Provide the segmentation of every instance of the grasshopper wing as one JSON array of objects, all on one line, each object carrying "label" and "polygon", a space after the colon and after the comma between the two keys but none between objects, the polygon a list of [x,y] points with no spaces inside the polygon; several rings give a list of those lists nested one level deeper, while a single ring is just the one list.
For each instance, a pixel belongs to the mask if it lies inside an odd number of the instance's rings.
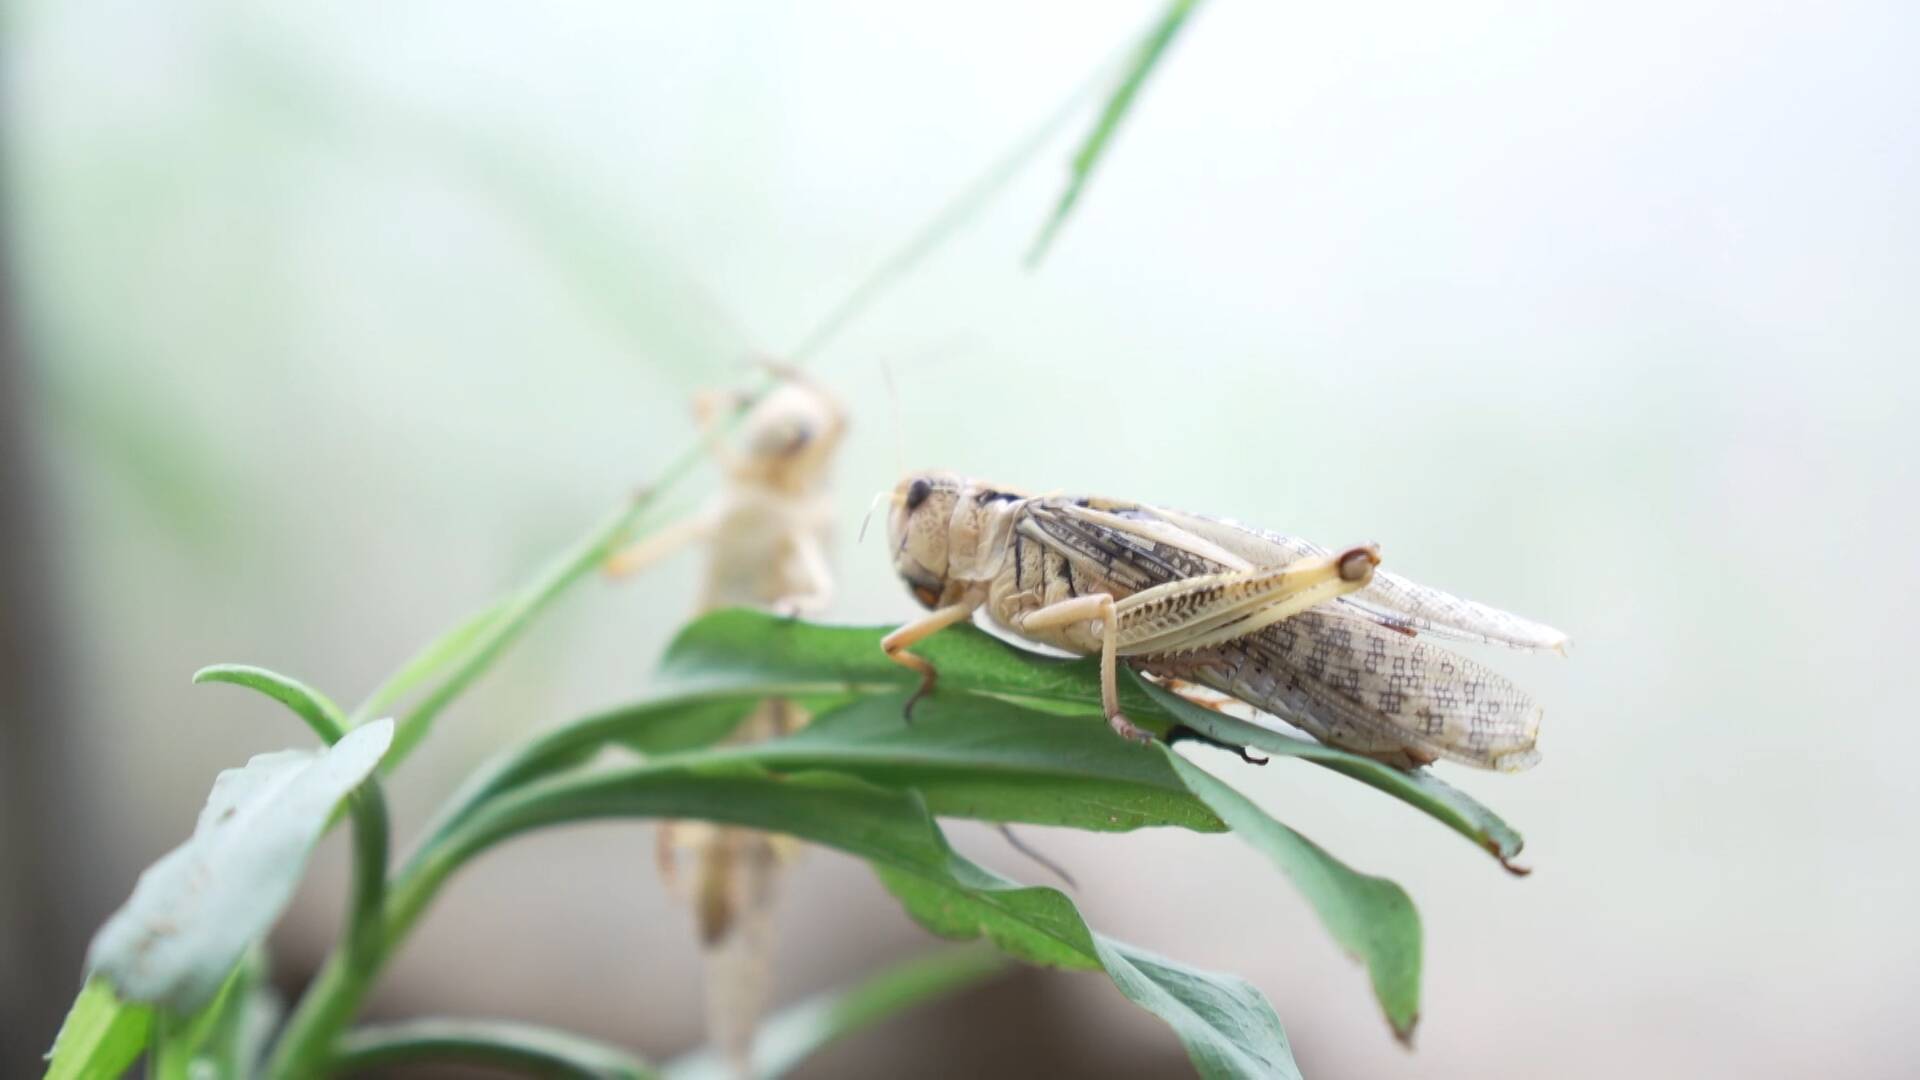
[{"label": "grasshopper wing", "polygon": [[[1571,641],[1563,632],[1493,607],[1417,583],[1392,572],[1380,570],[1368,587],[1336,603],[1392,628],[1458,640],[1497,644],[1525,650],[1551,650],[1564,653]],[[1171,525],[1201,537],[1256,565],[1283,565],[1303,557],[1325,554],[1327,550],[1309,541],[1250,527],[1224,519],[1153,508],[1148,510]]]},{"label": "grasshopper wing", "polygon": [[[1445,758],[1485,768],[1516,771],[1533,765],[1541,710],[1523,691],[1489,668],[1416,639],[1415,629],[1442,629],[1436,616],[1377,612],[1369,590],[1362,590],[1362,605],[1338,599],[1238,638],[1193,651],[1136,657],[1132,662],[1144,671],[1198,682],[1294,724],[1324,742],[1408,768]],[[1098,500],[1045,499],[1031,505],[1023,531],[1069,560],[1079,590],[1107,589],[1123,595],[1173,580],[1226,570],[1283,565],[1323,550],[1302,540],[1261,533],[1228,523],[1137,504]],[[1443,624],[1453,636],[1542,648],[1556,632],[1488,609],[1513,623]],[[1387,602],[1400,602],[1407,593],[1388,590]],[[1473,617],[1447,607],[1456,621]],[[1427,590],[1459,606],[1470,603]]]},{"label": "grasshopper wing", "polygon": [[1520,771],[1539,760],[1534,747],[1543,710],[1516,686],[1486,667],[1344,610],[1336,602],[1300,614],[1241,639],[1194,654],[1150,660],[1144,666],[1153,673],[1186,678],[1231,695],[1294,724],[1324,742],[1406,767],[1418,766],[1439,758],[1502,771]]}]

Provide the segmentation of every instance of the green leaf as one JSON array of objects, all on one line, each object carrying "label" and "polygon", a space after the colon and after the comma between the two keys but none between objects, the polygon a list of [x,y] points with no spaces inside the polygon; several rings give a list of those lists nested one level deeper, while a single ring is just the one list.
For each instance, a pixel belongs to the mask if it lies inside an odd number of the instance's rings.
[{"label": "green leaf", "polygon": [[319,752],[294,750],[256,756],[243,768],[224,771],[217,779],[192,837],[143,872],[129,900],[100,928],[89,949],[88,969],[110,979],[123,999],[160,1004],[178,1017],[192,1014],[210,1001],[247,947],[262,938],[290,899],[311,851],[340,802],[371,774],[393,739],[392,721],[381,720],[353,730],[333,746]]},{"label": "green leaf", "polygon": [[1416,807],[1487,850],[1509,871],[1520,876],[1530,872],[1512,862],[1523,846],[1521,835],[1484,805],[1425,770],[1411,772],[1313,741],[1293,737],[1196,705],[1129,672],[1123,678],[1152,699],[1157,710],[1205,736],[1227,744],[1260,750],[1273,755],[1301,758],[1364,783]]},{"label": "green leaf", "polygon": [[[816,711],[816,718],[798,733],[782,739],[722,748],[687,760],[735,762],[782,773],[832,770],[888,787],[917,789],[937,815],[1117,831],[1149,826],[1174,826],[1216,832],[1224,826],[1158,758],[1111,736],[1105,726],[972,695],[957,695],[924,701],[910,724],[903,717],[904,692],[854,698],[795,686],[796,694],[780,694]],[[714,742],[765,696],[758,691],[705,691],[605,712],[552,730],[483,769],[451,803],[457,808],[428,833],[434,836],[499,793],[583,763],[608,744],[666,754]]]},{"label": "green leaf", "polygon": [[[879,642],[893,627],[832,626],[781,617],[747,609],[728,609],[705,616],[686,626],[669,645],[660,672],[681,690],[792,692],[798,690],[868,692],[917,686],[919,676],[886,658]],[[941,690],[966,690],[1011,697],[1046,699],[1080,704],[1098,703],[1097,665],[1088,660],[1068,660],[1022,651],[969,625],[937,633],[912,649],[938,666]],[[1123,708],[1154,710],[1153,700],[1124,687]]]},{"label": "green leaf", "polygon": [[349,726],[344,713],[327,697],[298,681],[266,669],[242,665],[223,664],[206,667],[195,674],[192,681],[196,684],[214,682],[233,684],[253,689],[289,707],[327,744],[338,742]]},{"label": "green leaf", "polygon": [[937,816],[1065,826],[1102,831],[1124,831],[1146,826],[1176,826],[1202,831],[1220,831],[1223,825],[1160,758],[1113,736],[1105,725],[970,695],[952,695],[923,701],[910,724],[903,717],[905,694],[892,693],[861,698],[818,718],[793,736],[737,751],[765,768],[785,772],[819,769],[857,776],[886,787],[917,789]]},{"label": "green leaf", "polygon": [[1030,963],[1072,969],[1103,968],[1122,994],[1171,1025],[1203,1077],[1257,1077],[1298,1076],[1282,1027],[1263,995],[1242,979],[1186,967],[1090,931],[1068,898],[1052,889],[1022,889],[968,862],[950,883],[876,866],[882,880],[921,925],[942,936],[962,941],[983,935],[1004,951]]},{"label": "green leaf", "polygon": [[1095,937],[1067,896],[1052,888],[1020,886],[954,854],[918,796],[830,774],[801,772],[778,779],[737,761],[705,765],[657,764],[549,779],[514,791],[480,808],[448,837],[419,888],[422,896],[467,859],[496,843],[530,829],[607,817],[691,817],[785,833],[867,858],[915,918],[943,937],[987,937],[1007,953],[1035,963],[1072,969],[1105,968],[1126,995],[1174,1026],[1205,1076],[1285,1076],[1292,1059],[1272,1011],[1246,984],[1171,964]]},{"label": "green leaf", "polygon": [[1164,746],[1164,755],[1195,795],[1215,811],[1239,837],[1267,855],[1306,897],[1337,944],[1366,964],[1376,995],[1397,1037],[1407,1043],[1418,1017],[1422,930],[1413,902],[1399,885],[1384,878],[1359,874],[1292,829],[1273,819],[1245,796]]},{"label": "green leaf", "polygon": [[[762,698],[753,693],[725,692],[712,695],[689,695],[611,709],[546,731],[492,759],[468,779],[425,833],[428,846],[482,804],[506,790],[585,764],[609,745],[619,745],[643,753],[668,753],[705,746],[724,738]],[[841,699],[819,699],[824,703]]]},{"label": "green leaf", "polygon": [[957,856],[943,873],[912,872],[876,862],[875,870],[884,885],[922,926],[942,938],[964,942],[984,937],[1002,951],[1030,964],[1074,970],[1091,970],[1100,966],[1090,932],[1069,897],[1050,887],[1021,887]]},{"label": "green leaf", "polygon": [[46,1080],[92,1080],[123,1075],[146,1048],[154,1010],[144,1004],[122,1002],[107,979],[96,976],[88,979],[69,1010],[50,1053]]},{"label": "green leaf", "polygon": [[504,1021],[425,1019],[356,1029],[342,1038],[331,1072],[344,1076],[364,1075],[413,1064],[461,1065],[544,1077],[586,1080],[643,1080],[659,1075],[644,1063],[620,1048],[571,1033],[535,1025]]},{"label": "green leaf", "polygon": [[[914,685],[918,676],[884,658],[878,642],[892,628],[824,626],[743,610],[711,614],[687,626],[669,647],[661,672],[681,686],[713,693],[732,690],[770,693],[867,691]],[[1406,772],[1376,761],[1201,708],[1126,671],[1120,681],[1121,706],[1136,723],[1163,731],[1178,722],[1222,742],[1309,761],[1349,776],[1414,806],[1485,849],[1509,867],[1522,846],[1521,837],[1492,811],[1426,772]],[[1098,663],[1091,659],[1066,660],[1024,652],[968,625],[945,630],[913,648],[934,663],[940,672],[939,688],[917,710],[928,708],[957,690],[1036,704],[1050,702],[1088,716],[1099,715]]]},{"label": "green leaf", "polygon": [[[824,1047],[938,996],[969,988],[1006,970],[1007,963],[994,953],[977,947],[940,950],[890,968],[848,989],[815,996],[779,1012],[761,1025],[752,1047],[752,1074],[760,1080],[775,1080]],[[664,1069],[667,1080],[731,1080],[736,1074],[722,1056],[707,1048],[675,1060]]]},{"label": "green leaf", "polygon": [[[329,830],[343,808],[353,816],[354,885],[346,936],[350,953],[356,963],[370,964],[381,945],[380,911],[385,891],[390,828],[384,796],[377,779],[370,779],[355,791],[346,807],[336,807],[321,833]],[[196,674],[194,682],[227,682],[255,689],[291,707],[329,745],[339,742],[351,724],[332,701],[296,680],[265,669],[235,665],[215,665]]]},{"label": "green leaf", "polygon": [[1199,0],[1173,0],[1143,38],[1130,64],[1104,105],[1100,117],[1072,160],[1068,184],[1027,256],[1028,266],[1036,266],[1048,249],[1056,234],[1078,202],[1091,175],[1135,101],[1139,92],[1199,4]]},{"label": "green leaf", "polygon": [[1282,1026],[1262,993],[1238,977],[1193,969],[1098,934],[1094,937],[1103,965],[1124,995],[1170,1023],[1203,1078],[1255,1077],[1298,1080],[1300,1076]]}]

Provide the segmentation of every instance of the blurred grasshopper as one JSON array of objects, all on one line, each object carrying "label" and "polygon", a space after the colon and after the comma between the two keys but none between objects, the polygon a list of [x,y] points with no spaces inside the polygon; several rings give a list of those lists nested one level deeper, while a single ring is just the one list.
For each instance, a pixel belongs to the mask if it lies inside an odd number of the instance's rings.
[{"label": "blurred grasshopper", "polygon": [[1333,554],[1306,541],[1199,515],[1107,499],[1019,495],[946,473],[908,476],[894,490],[889,529],[894,567],[929,614],[889,634],[881,645],[891,659],[923,675],[915,701],[935,684],[934,666],[905,649],[983,608],[997,625],[1020,637],[1082,655],[1099,654],[1104,713],[1116,733],[1131,739],[1151,739],[1120,712],[1115,679],[1118,660],[1160,678],[1190,680],[1285,719],[1321,741],[1407,769],[1444,759],[1512,772],[1534,765],[1541,709],[1509,681],[1469,659],[1426,645],[1418,634],[1563,652],[1569,639],[1557,630],[1378,571],[1378,549],[1364,545]]},{"label": "blurred grasshopper", "polygon": [[[762,607],[796,615],[820,610],[829,602],[833,587],[826,556],[829,519],[826,473],[846,427],[843,411],[832,398],[791,371],[774,370],[780,381],[747,412],[729,438],[715,437],[714,421],[739,404],[723,395],[706,395],[696,401],[696,418],[710,435],[712,451],[725,476],[725,485],[703,510],[610,557],[604,568],[612,577],[636,573],[691,545],[704,544],[708,561],[698,606],[701,612],[732,606]],[[680,861],[691,862],[693,907],[706,961],[707,1023],[711,1039],[740,1075],[748,1075],[752,1034],[768,997],[772,906],[781,869],[798,850],[793,841],[748,829],[691,822],[666,822],[660,826],[657,852],[662,876],[672,888],[680,881]],[[787,734],[808,721],[803,709],[777,698],[757,705],[729,738],[735,742],[758,741]]]}]

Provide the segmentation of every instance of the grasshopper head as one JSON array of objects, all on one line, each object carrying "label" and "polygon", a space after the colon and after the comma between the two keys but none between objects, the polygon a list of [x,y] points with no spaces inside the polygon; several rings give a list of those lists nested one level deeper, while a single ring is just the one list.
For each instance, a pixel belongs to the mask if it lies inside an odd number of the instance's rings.
[{"label": "grasshopper head", "polygon": [[[838,402],[820,388],[793,375],[783,374],[778,382],[764,394],[742,418],[731,439],[737,449],[733,469],[735,479],[792,492],[808,491],[820,487],[847,425]],[[711,410],[715,403],[707,403],[704,408]]]},{"label": "grasshopper head", "polygon": [[1025,501],[1017,494],[945,472],[909,473],[894,489],[888,527],[895,568],[919,602],[930,609],[956,602],[970,590],[985,586],[1003,566],[1017,510]]},{"label": "grasshopper head", "polygon": [[894,489],[888,525],[894,567],[919,603],[930,609],[938,607],[949,585],[951,529],[955,510],[962,498],[963,482],[954,475],[938,472],[909,474]]}]

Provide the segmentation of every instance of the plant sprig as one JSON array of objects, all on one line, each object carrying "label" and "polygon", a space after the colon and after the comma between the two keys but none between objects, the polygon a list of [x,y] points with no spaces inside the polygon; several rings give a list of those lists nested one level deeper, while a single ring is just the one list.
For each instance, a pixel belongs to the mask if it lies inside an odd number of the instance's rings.
[{"label": "plant sprig", "polygon": [[[879,657],[877,629],[824,627],[732,611],[690,625],[670,648],[665,670],[677,693],[579,719],[528,739],[487,764],[455,792],[397,871],[388,867],[389,829],[381,786],[446,711],[557,601],[648,521],[704,458],[705,439],[691,445],[535,577],[430,643],[348,713],[300,682],[263,669],[221,664],[195,678],[246,686],[288,706],[326,747],[262,756],[221,778],[192,840],[157,863],[94,942],[88,978],[53,1049],[50,1076],[115,1075],[147,1052],[156,1076],[300,1076],[414,1060],[469,1061],[564,1075],[655,1075],[637,1057],[560,1032],[476,1021],[431,1021],[348,1032],[387,961],[460,868],[504,841],[535,831],[601,818],[699,818],[791,834],[865,858],[907,912],[937,935],[988,939],[1005,955],[1044,966],[1103,971],[1125,995],[1170,1024],[1202,1076],[1298,1076],[1283,1029],[1262,994],[1241,979],[1192,969],[1097,933],[1059,890],[1017,884],[954,853],[937,820],[945,816],[1117,831],[1151,827],[1237,833],[1297,885],[1337,943],[1362,961],[1393,1033],[1406,1039],[1419,1012],[1421,928],[1411,901],[1395,883],[1352,870],[1185,756],[1123,744],[1106,732],[1091,664],[1034,658],[976,633],[954,632],[926,645],[943,670],[942,693],[926,703],[912,728],[898,722],[907,674]],[[1499,817],[1444,783],[1205,710],[1130,674],[1123,687],[1128,715],[1163,732],[1182,726],[1222,743],[1310,761],[1379,789],[1471,839],[1512,869],[1522,841]],[[261,941],[302,875],[313,844],[345,812],[353,817],[354,877],[346,931],[282,1027],[265,981]],[[811,1050],[915,1003],[978,981],[1000,966],[975,950],[913,963],[843,996],[817,1000],[767,1023],[755,1049],[762,1075],[777,1075]],[[1105,66],[1051,118],[932,219],[823,320],[790,355],[797,361],[818,351],[890,285],[906,276],[1014,176],[1105,74]],[[1139,41],[1074,163],[1069,183],[1028,258],[1037,262],[1070,212],[1139,92],[1199,3],[1175,0]],[[716,745],[745,711],[771,695],[795,700],[818,717],[797,735],[750,746]],[[667,1067],[668,1077],[707,1076],[717,1063],[698,1055]],[[772,384],[765,379],[736,398],[735,419]],[[591,765],[609,747],[633,756],[612,769]],[[376,718],[404,704],[395,723]]]}]

